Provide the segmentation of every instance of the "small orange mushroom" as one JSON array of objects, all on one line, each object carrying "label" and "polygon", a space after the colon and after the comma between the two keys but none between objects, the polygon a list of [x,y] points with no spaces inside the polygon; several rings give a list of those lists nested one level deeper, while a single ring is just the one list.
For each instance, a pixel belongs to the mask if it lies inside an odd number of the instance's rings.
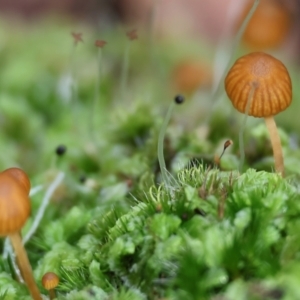
[{"label": "small orange mushroom", "polygon": [[237,60],[229,71],[225,79],[225,86],[226,92],[233,105],[239,112],[256,117],[264,117],[270,136],[273,152],[275,164],[275,171],[284,175],[284,166],[281,142],[279,137],[277,128],[273,116],[284,110],[291,104],[292,98],[292,83],[288,71],[282,62],[272,56],[262,52],[254,52],[241,57]]},{"label": "small orange mushroom", "polygon": [[55,273],[51,272],[46,272],[42,278],[42,284],[45,289],[49,291],[49,295],[50,299],[51,300],[56,298],[56,294],[54,289],[58,286],[59,282],[59,278]]},{"label": "small orange mushroom", "polygon": [[14,249],[19,267],[22,275],[34,300],[42,300],[41,296],[33,277],[32,270],[26,252],[22,243],[20,232],[30,214],[31,208],[29,198],[30,182],[26,174],[21,169],[15,168],[10,168],[0,173],[0,236],[8,236]]}]

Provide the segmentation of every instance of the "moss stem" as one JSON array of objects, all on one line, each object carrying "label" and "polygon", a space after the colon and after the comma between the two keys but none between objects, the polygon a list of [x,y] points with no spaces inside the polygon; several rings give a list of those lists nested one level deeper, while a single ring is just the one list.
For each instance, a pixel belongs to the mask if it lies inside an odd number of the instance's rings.
[{"label": "moss stem", "polygon": [[64,172],[59,172],[53,181],[49,186],[46,191],[40,206],[29,230],[23,239],[23,243],[24,245],[29,241],[36,231],[42,220],[44,216],[46,210],[55,191],[59,186],[62,182],[65,176]]},{"label": "moss stem", "polygon": [[212,115],[213,117],[213,112],[215,108],[218,104],[222,98],[220,98],[221,94],[223,91],[223,85],[226,75],[229,71],[230,67],[235,59],[237,50],[240,43],[242,37],[249,22],[257,8],[260,2],[260,0],[254,0],[252,6],[247,15],[243,21],[233,41],[232,46],[230,53],[228,53],[229,58],[225,68],[222,74],[218,83],[215,83],[215,85],[211,93],[210,99],[212,104],[209,108],[209,112],[205,121],[206,124],[210,122]]},{"label": "moss stem", "polygon": [[265,117],[265,122],[269,132],[270,136],[271,143],[273,151],[274,160],[275,166],[275,170],[276,172],[281,174],[282,177],[284,177],[284,162],[282,148],[281,141],[278,132],[277,126],[273,116],[269,116],[271,117]]},{"label": "moss stem", "polygon": [[127,89],[128,74],[129,66],[129,56],[130,52],[131,42],[130,40],[127,40],[124,52],[123,63],[121,73],[121,86],[120,90],[121,94],[121,99],[126,99]]},{"label": "moss stem", "polygon": [[245,158],[244,139],[244,131],[246,126],[247,118],[248,120],[249,109],[250,109],[253,98],[254,93],[257,87],[257,85],[253,83],[249,94],[248,97],[245,110],[245,114],[243,119],[239,133],[239,145],[240,157],[239,168],[239,172],[242,173],[243,169],[244,162]]},{"label": "moss stem", "polygon": [[167,114],[163,122],[161,129],[159,133],[158,142],[157,152],[159,165],[161,170],[162,180],[166,187],[170,186],[169,185],[169,181],[165,162],[164,155],[164,139],[167,127],[169,122],[175,105],[176,105],[175,102],[172,102],[167,112]]},{"label": "moss stem", "polygon": [[91,138],[95,140],[95,142],[97,138],[96,129],[96,118],[98,114],[99,105],[100,101],[101,74],[102,62],[102,49],[98,47],[97,60],[97,78],[95,88],[95,94],[93,102],[91,107],[91,111],[89,115],[89,120],[90,126],[89,130],[91,135]]},{"label": "moss stem", "polygon": [[76,116],[78,103],[77,84],[76,71],[76,62],[75,58],[76,50],[76,45],[72,45],[71,55],[70,60],[70,66],[71,86],[70,85],[71,92],[71,99],[70,103],[71,105],[71,109],[73,113],[74,120],[76,120]]}]

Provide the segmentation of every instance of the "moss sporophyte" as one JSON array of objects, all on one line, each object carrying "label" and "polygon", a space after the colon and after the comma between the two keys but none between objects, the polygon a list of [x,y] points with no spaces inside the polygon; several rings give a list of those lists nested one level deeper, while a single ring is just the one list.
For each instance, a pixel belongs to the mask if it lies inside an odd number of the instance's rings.
[{"label": "moss sporophyte", "polygon": [[160,130],[158,140],[157,151],[157,155],[159,163],[161,173],[162,177],[162,181],[165,186],[169,188],[171,187],[171,183],[169,179],[168,172],[166,168],[166,165],[164,157],[164,139],[168,124],[171,118],[172,113],[174,108],[176,104],[181,104],[185,101],[184,96],[180,95],[175,95],[174,100],[170,105],[163,123]]}]

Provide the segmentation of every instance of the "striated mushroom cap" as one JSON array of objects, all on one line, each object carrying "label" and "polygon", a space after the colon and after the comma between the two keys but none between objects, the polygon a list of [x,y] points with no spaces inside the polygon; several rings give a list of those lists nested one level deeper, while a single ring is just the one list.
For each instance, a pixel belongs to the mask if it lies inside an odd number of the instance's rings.
[{"label": "striated mushroom cap", "polygon": [[234,107],[241,113],[245,113],[248,97],[253,86],[255,87],[252,102],[248,114],[255,117],[268,117],[279,113],[287,108],[291,104],[292,98],[292,86],[289,74],[282,62],[272,56],[262,52],[254,52],[241,57],[237,60],[229,71],[225,79],[225,90]]},{"label": "striated mushroom cap", "polygon": [[31,185],[28,177],[26,173],[22,170],[18,168],[10,168],[6,170],[2,172],[4,172],[11,175],[12,176],[24,187],[26,192],[29,194]]},{"label": "striated mushroom cap", "polygon": [[51,272],[46,272],[42,278],[42,284],[45,289],[49,290],[53,289],[57,287],[59,283],[59,278],[55,273]]},{"label": "striated mushroom cap", "polygon": [[29,198],[30,182],[26,174],[21,170],[16,168],[12,168],[4,171],[0,173],[0,236],[5,236],[10,234],[21,230],[30,214],[31,207]]}]

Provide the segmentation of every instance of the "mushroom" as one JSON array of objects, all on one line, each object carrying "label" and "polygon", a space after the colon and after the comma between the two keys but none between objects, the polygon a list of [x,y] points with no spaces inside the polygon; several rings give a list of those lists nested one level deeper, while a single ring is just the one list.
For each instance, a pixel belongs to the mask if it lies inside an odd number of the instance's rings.
[{"label": "mushroom", "polygon": [[7,172],[12,176],[24,187],[27,194],[29,194],[31,185],[28,177],[21,169],[17,168],[12,168],[8,169],[4,172]]},{"label": "mushroom", "polygon": [[29,198],[30,182],[26,174],[21,169],[15,168],[10,168],[0,173],[0,236],[8,236],[14,249],[19,267],[23,278],[27,285],[33,299],[36,300],[42,300],[41,296],[33,277],[32,270],[25,250],[22,241],[20,232],[28,217],[29,217],[31,208]]},{"label": "mushroom", "polygon": [[209,87],[212,82],[212,72],[211,68],[203,62],[195,60],[183,60],[177,64],[172,72],[171,80],[174,89],[178,92],[178,91],[190,95],[194,94],[200,87]]},{"label": "mushroom", "polygon": [[59,282],[59,278],[55,273],[51,272],[46,272],[42,278],[42,284],[45,289],[49,291],[49,295],[50,299],[51,300],[56,298],[56,294],[54,289],[58,286]]},{"label": "mushroom", "polygon": [[236,61],[229,71],[225,79],[225,86],[226,92],[233,105],[239,112],[256,117],[264,117],[270,136],[273,152],[275,164],[275,171],[284,175],[284,166],[281,142],[273,116],[284,110],[291,104],[292,98],[292,86],[290,77],[288,71],[281,61],[268,54],[261,52],[254,52],[241,57]]},{"label": "mushroom", "polygon": [[[288,1],[266,0],[261,1],[249,22],[243,36],[243,40],[247,46],[251,47],[251,49],[262,50],[262,49],[278,47],[283,42],[287,35],[291,27],[292,23],[292,16],[290,11],[289,11],[286,3],[284,3]],[[253,1],[249,1],[246,5],[245,9],[240,18],[240,23],[242,23],[251,7]]]}]

